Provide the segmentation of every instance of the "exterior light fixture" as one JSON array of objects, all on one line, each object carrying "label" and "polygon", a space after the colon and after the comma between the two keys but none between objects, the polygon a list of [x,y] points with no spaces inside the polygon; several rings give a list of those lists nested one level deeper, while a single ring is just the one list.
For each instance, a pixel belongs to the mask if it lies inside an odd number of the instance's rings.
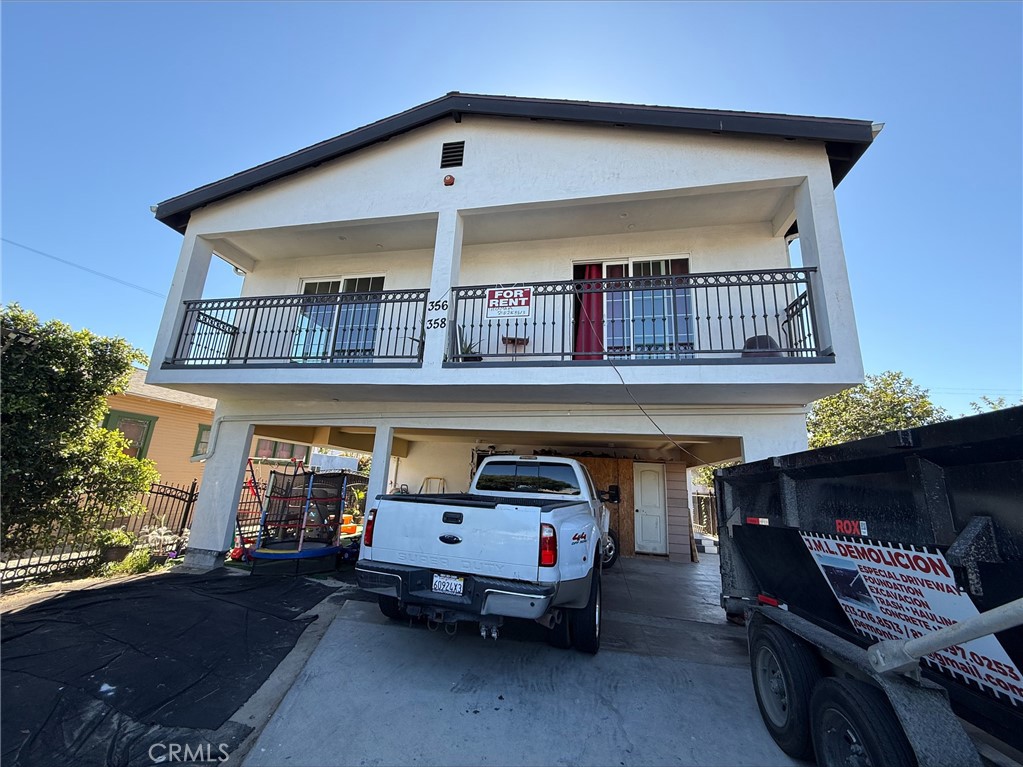
[{"label": "exterior light fixture", "polygon": [[450,175],[446,175],[443,180],[443,184],[446,186],[450,186],[454,185],[455,181],[454,176]]}]

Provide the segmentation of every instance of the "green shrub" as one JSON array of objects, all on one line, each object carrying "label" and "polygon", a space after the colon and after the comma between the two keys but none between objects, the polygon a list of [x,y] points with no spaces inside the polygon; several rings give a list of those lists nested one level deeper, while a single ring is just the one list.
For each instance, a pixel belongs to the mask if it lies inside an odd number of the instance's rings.
[{"label": "green shrub", "polygon": [[103,572],[108,575],[122,574],[129,575],[145,573],[160,565],[153,561],[150,549],[146,547],[141,547],[135,549],[128,554],[123,561],[116,563],[110,563],[105,566]]},{"label": "green shrub", "polygon": [[95,540],[95,545],[101,549],[124,546],[131,547],[135,544],[136,536],[132,533],[128,532],[125,528],[121,528],[100,530],[96,535]]}]

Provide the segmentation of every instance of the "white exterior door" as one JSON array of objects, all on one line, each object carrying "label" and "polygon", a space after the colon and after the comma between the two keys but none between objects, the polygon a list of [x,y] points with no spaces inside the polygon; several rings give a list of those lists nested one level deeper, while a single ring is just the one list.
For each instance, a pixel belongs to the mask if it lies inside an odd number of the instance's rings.
[{"label": "white exterior door", "polygon": [[667,554],[665,478],[664,464],[634,463],[635,512],[635,539],[637,552],[653,554]]}]

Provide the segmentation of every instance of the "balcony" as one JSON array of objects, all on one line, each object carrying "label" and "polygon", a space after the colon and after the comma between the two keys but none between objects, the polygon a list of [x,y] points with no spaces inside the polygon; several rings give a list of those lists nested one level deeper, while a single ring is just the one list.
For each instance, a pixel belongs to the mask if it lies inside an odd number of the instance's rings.
[{"label": "balcony", "polygon": [[453,362],[550,363],[571,364],[608,360],[618,363],[705,363],[775,359],[805,359],[819,356],[810,280],[815,269],[803,268],[554,282],[504,288],[487,286],[453,288],[453,331],[448,359]]},{"label": "balcony", "polygon": [[[444,362],[456,365],[579,365],[607,361],[631,364],[703,364],[809,360],[820,356],[810,280],[815,269],[803,268],[645,277],[606,278],[558,282],[452,288]],[[276,296],[186,301],[178,338],[164,367],[337,366],[363,364],[415,367],[423,363],[428,289],[398,291]]]},{"label": "balcony", "polygon": [[423,331],[428,289],[309,295],[288,295],[185,301],[183,323],[167,366],[204,366],[209,367],[246,366],[335,365],[378,363],[417,365],[422,361]]}]

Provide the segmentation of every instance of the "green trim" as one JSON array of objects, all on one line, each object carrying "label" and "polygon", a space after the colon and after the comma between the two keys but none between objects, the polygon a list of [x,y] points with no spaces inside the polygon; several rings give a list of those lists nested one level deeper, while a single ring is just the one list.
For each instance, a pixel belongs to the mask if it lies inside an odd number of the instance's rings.
[{"label": "green trim", "polygon": [[103,428],[114,430],[119,430],[118,424],[123,419],[129,419],[147,422],[149,425],[146,431],[146,435],[138,449],[136,458],[142,459],[146,457],[155,429],[155,425],[158,420],[158,416],[115,410],[110,410],[103,422]]},{"label": "green trim", "polygon": [[200,452],[200,444],[201,444],[204,432],[207,434],[207,451],[208,449],[208,438],[211,431],[211,425],[207,424],[199,424],[198,427],[197,434],[193,450],[192,457],[196,456],[206,452],[206,451]]}]

